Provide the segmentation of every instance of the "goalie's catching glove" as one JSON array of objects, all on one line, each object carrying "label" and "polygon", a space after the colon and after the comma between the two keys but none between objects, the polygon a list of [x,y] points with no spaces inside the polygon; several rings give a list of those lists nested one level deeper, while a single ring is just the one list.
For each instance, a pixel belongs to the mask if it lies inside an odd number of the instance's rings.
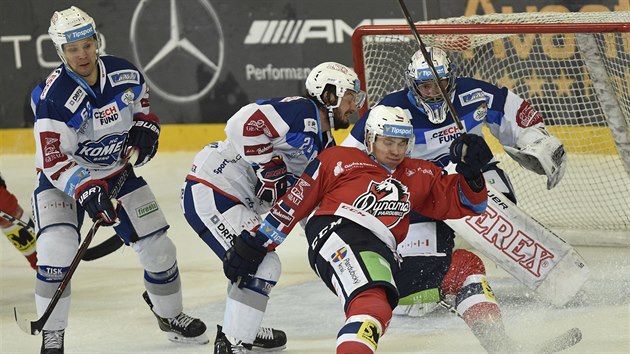
[{"label": "goalie's catching glove", "polygon": [[528,127],[521,132],[517,139],[516,148],[507,146],[504,146],[505,151],[516,161],[523,167],[528,169],[538,174],[547,176],[547,189],[551,189],[555,187],[562,178],[565,172],[567,156],[562,142],[557,138],[551,135],[542,127]]},{"label": "goalie's catching glove", "polygon": [[450,146],[450,157],[452,162],[457,164],[456,171],[464,177],[471,188],[475,191],[479,191],[483,189],[484,183],[482,172],[482,168],[486,166],[492,159],[493,155],[489,147],[482,136],[472,134],[462,134],[454,140]]},{"label": "goalie's catching glove", "polygon": [[110,199],[108,195],[108,190],[107,183],[102,180],[95,180],[88,182],[75,191],[75,197],[77,201],[85,210],[93,221],[100,219],[103,226],[111,226],[118,223],[118,219],[116,211],[116,207]]},{"label": "goalie's catching glove", "polygon": [[285,193],[288,187],[287,174],[287,168],[281,156],[274,156],[269,162],[255,166],[254,167],[258,180],[255,187],[255,195],[260,199],[268,202],[273,203]]},{"label": "goalie's catching glove", "polygon": [[131,151],[135,146],[139,151],[139,155],[134,166],[138,167],[144,165],[154,157],[157,152],[158,146],[158,141],[160,133],[160,129],[159,118],[155,115],[151,113],[147,115],[142,113],[138,113],[134,115],[134,123],[129,131],[129,135],[126,144],[126,151],[127,155],[131,155]]},{"label": "goalie's catching glove", "polygon": [[247,230],[243,230],[239,236],[235,238],[232,247],[227,250],[223,258],[223,265],[224,273],[229,280],[237,283],[239,288],[245,286],[254,276],[257,271],[260,264],[263,260],[267,252],[266,248],[262,245],[261,240]]}]

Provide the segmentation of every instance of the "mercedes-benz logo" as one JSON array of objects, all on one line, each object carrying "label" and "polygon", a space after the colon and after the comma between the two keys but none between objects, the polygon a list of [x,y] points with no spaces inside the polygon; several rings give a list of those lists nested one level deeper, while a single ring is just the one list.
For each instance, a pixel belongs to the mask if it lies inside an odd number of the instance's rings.
[{"label": "mercedes-benz logo", "polygon": [[[165,13],[156,11],[164,1],[152,1],[156,6],[148,7],[152,0],[141,0],[135,10],[131,21],[130,40],[133,56],[136,64],[143,73],[152,91],[170,101],[182,103],[196,100],[208,93],[218,80],[223,65],[224,53],[224,38],[218,16],[208,0],[187,1],[176,6],[176,0],[170,0],[170,15],[166,18],[159,18]],[[155,44],[162,45],[157,38],[162,35],[160,28],[170,29],[170,38],[156,51]],[[149,60],[141,58],[140,53],[155,53]],[[199,5],[206,11],[190,11],[192,5]],[[180,16],[178,10],[190,10],[186,16]],[[180,92],[176,92],[176,85],[186,87]],[[203,51],[197,45],[202,45]],[[196,65],[190,65],[192,60]],[[181,21],[184,17],[186,22]]]}]

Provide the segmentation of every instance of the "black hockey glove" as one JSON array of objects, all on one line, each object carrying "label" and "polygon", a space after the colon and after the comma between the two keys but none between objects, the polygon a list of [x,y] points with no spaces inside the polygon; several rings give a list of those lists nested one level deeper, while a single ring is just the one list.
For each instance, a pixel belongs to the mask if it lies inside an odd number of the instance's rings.
[{"label": "black hockey glove", "polygon": [[111,226],[118,223],[118,219],[115,206],[109,198],[107,184],[104,180],[95,180],[85,184],[75,192],[75,197],[77,201],[85,210],[93,221],[100,219],[103,226]]},{"label": "black hockey glove", "polygon": [[260,241],[247,230],[243,230],[239,236],[235,238],[232,247],[227,250],[223,258],[223,265],[224,273],[229,280],[237,283],[239,288],[245,286],[254,276],[260,264],[263,260],[267,252],[266,248],[260,243]]},{"label": "black hockey glove", "polygon": [[457,164],[456,171],[464,177],[471,188],[475,191],[479,191],[483,189],[484,183],[482,172],[482,168],[486,166],[492,159],[493,155],[489,147],[482,136],[472,134],[462,134],[454,140],[450,146],[450,153],[451,161]]},{"label": "black hockey glove", "polygon": [[254,167],[258,180],[255,187],[255,195],[260,199],[272,203],[285,194],[288,187],[287,176],[287,168],[281,156],[275,156],[268,162]]},{"label": "black hockey glove", "polygon": [[134,166],[138,167],[144,165],[154,157],[157,152],[158,146],[158,141],[160,133],[160,129],[159,118],[155,115],[151,113],[147,115],[140,113],[134,114],[134,122],[129,131],[129,135],[126,144],[126,150],[128,155],[129,155],[133,147],[138,148],[139,152],[139,156]]}]

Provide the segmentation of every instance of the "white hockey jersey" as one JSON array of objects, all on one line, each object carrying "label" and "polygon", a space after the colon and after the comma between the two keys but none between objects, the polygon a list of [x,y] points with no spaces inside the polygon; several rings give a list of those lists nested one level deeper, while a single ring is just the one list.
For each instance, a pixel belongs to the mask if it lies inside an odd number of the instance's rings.
[{"label": "white hockey jersey", "polygon": [[209,144],[196,155],[187,179],[199,182],[221,192],[229,198],[242,203],[262,214],[268,211],[271,205],[256,198],[254,191],[257,179],[253,166],[270,161],[273,156],[282,156],[288,170],[289,184],[291,185],[320,151],[335,144],[330,131],[322,132],[318,108],[312,100],[302,97],[296,96],[257,101],[241,108],[227,122],[225,130],[227,139],[223,141]]},{"label": "white hockey jersey", "polygon": [[42,172],[54,187],[73,197],[76,188],[92,179],[101,179],[113,175],[122,169],[126,162],[122,157],[123,150],[135,113],[149,113],[148,89],[140,72],[129,62],[120,58],[109,56],[102,56],[98,59],[99,77],[97,84],[91,87],[81,78],[63,64],[55,70],[39,85],[31,92],[31,104],[35,116],[34,131],[36,146],[35,160],[38,171]]}]

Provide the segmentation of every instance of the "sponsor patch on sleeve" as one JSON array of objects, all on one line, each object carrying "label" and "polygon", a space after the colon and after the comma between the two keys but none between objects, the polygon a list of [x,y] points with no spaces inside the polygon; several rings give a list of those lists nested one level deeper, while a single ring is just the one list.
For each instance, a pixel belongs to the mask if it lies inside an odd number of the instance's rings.
[{"label": "sponsor patch on sleeve", "polygon": [[544,121],[540,113],[533,108],[527,101],[523,101],[516,114],[516,119],[518,126],[523,128],[533,126]]},{"label": "sponsor patch on sleeve", "polygon": [[59,133],[49,131],[40,132],[40,142],[42,150],[43,158],[44,168],[49,168],[53,166],[59,162],[67,160],[67,156],[62,153],[60,146],[61,142]]},{"label": "sponsor patch on sleeve", "polygon": [[108,78],[112,87],[123,84],[133,84],[140,85],[139,75],[138,71],[132,70],[120,70],[113,72],[107,74]]}]

